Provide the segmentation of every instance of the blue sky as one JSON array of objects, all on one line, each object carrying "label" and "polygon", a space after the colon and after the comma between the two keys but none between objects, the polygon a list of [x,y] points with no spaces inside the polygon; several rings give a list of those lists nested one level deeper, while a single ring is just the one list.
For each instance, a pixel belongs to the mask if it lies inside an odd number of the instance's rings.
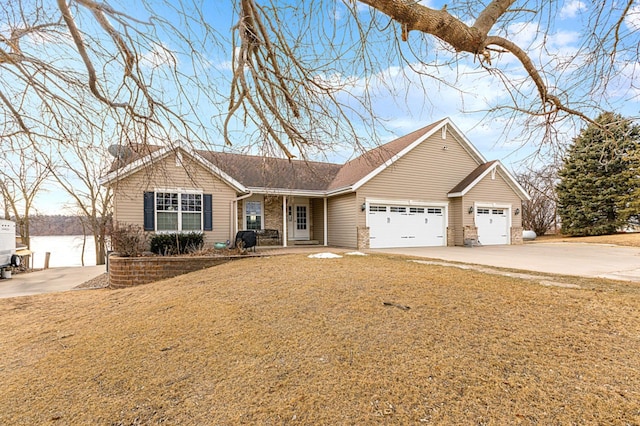
[{"label": "blue sky", "polygon": [[[486,112],[493,107],[510,102],[510,94],[501,82],[505,78],[527,93],[535,93],[518,62],[510,54],[496,57],[493,64],[503,73],[490,73],[481,69],[470,55],[457,56],[438,50],[438,42],[430,36],[424,42],[421,35],[412,33],[409,42],[401,47],[405,53],[416,48],[416,57],[409,56],[409,63],[402,63],[385,50],[384,39],[396,24],[392,23],[379,34],[370,34],[376,68],[368,72],[358,68],[357,64],[337,67],[334,72],[324,71],[322,75],[327,78],[335,78],[343,84],[343,99],[347,102],[350,97],[356,99],[366,91],[370,97],[372,110],[380,119],[379,140],[364,140],[370,146],[389,141],[444,117],[450,117],[487,159],[498,159],[511,169],[523,167],[532,154],[546,147],[540,144],[543,136],[526,130],[524,120],[509,121],[504,115],[487,118]],[[200,28],[186,26],[165,4],[153,3],[155,13],[168,15],[180,34],[195,41],[198,62],[193,62],[187,56],[169,52],[185,50],[185,41],[166,31],[158,31],[155,39],[141,51],[149,69],[154,69],[154,80],[161,92],[170,98],[175,91],[172,82],[162,80],[163,69],[175,64],[184,75],[206,79],[206,84],[215,85],[215,90],[205,96],[192,87],[193,96],[189,99],[203,122],[212,124],[212,130],[205,135],[213,148],[223,146],[218,129],[227,105],[229,67],[233,52],[229,43],[231,28],[237,20],[230,2],[203,1],[201,11],[215,32],[206,35]],[[555,66],[585,46],[578,33],[590,24],[587,4],[579,0],[554,3],[553,22],[533,22],[524,16],[503,29],[503,33],[522,46],[528,47],[531,58],[545,67]],[[304,22],[293,8],[285,15],[293,32],[301,22],[314,23],[329,31],[325,41],[338,40],[333,46],[319,44],[313,48],[319,50],[341,51],[349,60],[349,52],[343,48],[350,45],[355,30],[347,9],[341,2],[322,2],[325,8]],[[636,77],[640,71],[637,59],[619,65],[611,85],[599,95],[602,103],[628,117],[639,118],[639,85]],[[68,201],[51,185],[50,191],[39,197],[37,207],[40,212],[49,213],[61,212]],[[316,158],[342,163],[357,154],[349,143],[336,144],[334,152],[316,153]],[[143,21],[149,20],[150,12],[134,2],[119,2],[113,6]],[[632,18],[624,22],[624,30],[636,34],[636,47],[640,39],[640,9],[634,5]],[[562,88],[564,84],[574,80],[576,69],[568,69],[556,80],[549,80],[550,85]],[[569,142],[579,129],[572,123],[561,125],[562,138]],[[437,56],[451,62],[439,67],[429,66]],[[234,149],[256,142],[238,137]],[[442,7],[443,2],[422,0],[421,4],[436,8]],[[358,5],[358,12],[362,17],[369,13],[367,6]],[[437,78],[423,76],[415,72],[416,67]],[[354,122],[354,127],[363,129],[369,124]],[[181,83],[188,88],[188,80]],[[419,64],[422,58],[427,65]]]}]

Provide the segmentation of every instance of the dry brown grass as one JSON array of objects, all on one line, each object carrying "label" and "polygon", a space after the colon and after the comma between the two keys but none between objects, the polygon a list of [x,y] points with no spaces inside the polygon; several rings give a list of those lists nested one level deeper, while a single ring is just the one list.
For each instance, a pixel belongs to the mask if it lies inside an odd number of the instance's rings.
[{"label": "dry brown grass", "polygon": [[640,247],[640,232],[638,233],[627,233],[601,236],[579,237],[570,237],[559,235],[555,235],[543,236],[536,238],[536,241],[546,242],[563,241],[561,242],[582,243],[609,244],[615,245]]},{"label": "dry brown grass", "polygon": [[[580,280],[583,289],[548,288],[527,281],[452,268],[406,262],[407,258],[380,256],[310,259],[301,254],[238,261],[166,281],[124,290],[94,290],[0,300],[0,384],[0,424],[305,424],[640,424],[640,286],[618,282]],[[389,301],[410,307],[409,311],[382,304]]]}]

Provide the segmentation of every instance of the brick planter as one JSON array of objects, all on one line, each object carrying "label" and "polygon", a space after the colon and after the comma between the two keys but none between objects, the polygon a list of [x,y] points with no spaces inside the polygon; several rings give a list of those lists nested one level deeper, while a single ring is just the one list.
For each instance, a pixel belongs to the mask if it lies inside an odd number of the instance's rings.
[{"label": "brick planter", "polygon": [[109,284],[110,288],[123,288],[135,286],[165,279],[214,266],[231,261],[240,257],[199,256],[199,257],[188,256],[182,257],[123,257],[111,256],[109,259]]}]

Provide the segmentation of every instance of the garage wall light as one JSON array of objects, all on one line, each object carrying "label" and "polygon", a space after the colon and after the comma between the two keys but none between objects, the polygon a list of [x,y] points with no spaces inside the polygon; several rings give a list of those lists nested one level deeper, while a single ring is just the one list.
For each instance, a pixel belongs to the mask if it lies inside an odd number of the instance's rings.
[{"label": "garage wall light", "polygon": [[518,208],[516,208],[515,213],[515,215],[519,215],[520,213],[520,209]]},{"label": "garage wall light", "polygon": [[474,210],[474,207],[472,206],[470,206],[468,210],[468,214],[473,214]]},{"label": "garage wall light", "polygon": [[366,203],[362,203],[361,207],[361,211],[364,212],[366,209]]}]

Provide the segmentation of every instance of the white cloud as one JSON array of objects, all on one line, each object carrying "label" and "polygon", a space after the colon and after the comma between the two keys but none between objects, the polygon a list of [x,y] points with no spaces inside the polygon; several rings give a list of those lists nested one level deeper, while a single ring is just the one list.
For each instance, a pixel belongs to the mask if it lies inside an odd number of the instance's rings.
[{"label": "white cloud", "polygon": [[[629,61],[619,65],[614,80],[608,85],[608,98],[621,98],[636,102],[640,101],[640,86],[637,82],[640,75],[640,64],[635,61]],[[632,113],[637,115],[637,109]]]},{"label": "white cloud", "polygon": [[560,19],[568,19],[575,18],[578,13],[587,9],[586,4],[579,0],[573,0],[564,4],[559,13]]},{"label": "white cloud", "polygon": [[630,30],[635,31],[640,30],[640,5],[633,5],[630,9],[625,17],[625,23]]},{"label": "white cloud", "polygon": [[164,65],[167,65],[174,68],[177,64],[177,59],[171,50],[166,46],[162,43],[154,43],[152,50],[149,51],[141,57],[140,63],[148,67],[153,68],[157,68]]},{"label": "white cloud", "polygon": [[[382,142],[387,142],[445,117],[450,117],[488,159],[506,158],[519,143],[506,139],[504,132],[507,122],[494,121],[489,125],[480,125],[487,111],[494,106],[511,102],[510,94],[498,77],[480,69],[477,65],[460,63],[457,68],[445,69],[430,69],[425,65],[413,64],[413,68],[425,73],[431,72],[438,79],[417,73],[410,67],[390,67],[368,78],[358,78],[340,76],[339,80],[342,85],[338,95],[347,102],[351,99],[356,99],[366,92],[371,102],[371,108],[385,125],[386,131],[378,128],[378,134]],[[516,73],[506,72],[506,78],[515,81],[522,78],[520,67],[515,67]]]},{"label": "white cloud", "polygon": [[529,46],[533,41],[537,39],[540,33],[540,28],[537,23],[531,22],[520,22],[511,24],[507,31],[507,38],[513,42],[520,46]]}]

